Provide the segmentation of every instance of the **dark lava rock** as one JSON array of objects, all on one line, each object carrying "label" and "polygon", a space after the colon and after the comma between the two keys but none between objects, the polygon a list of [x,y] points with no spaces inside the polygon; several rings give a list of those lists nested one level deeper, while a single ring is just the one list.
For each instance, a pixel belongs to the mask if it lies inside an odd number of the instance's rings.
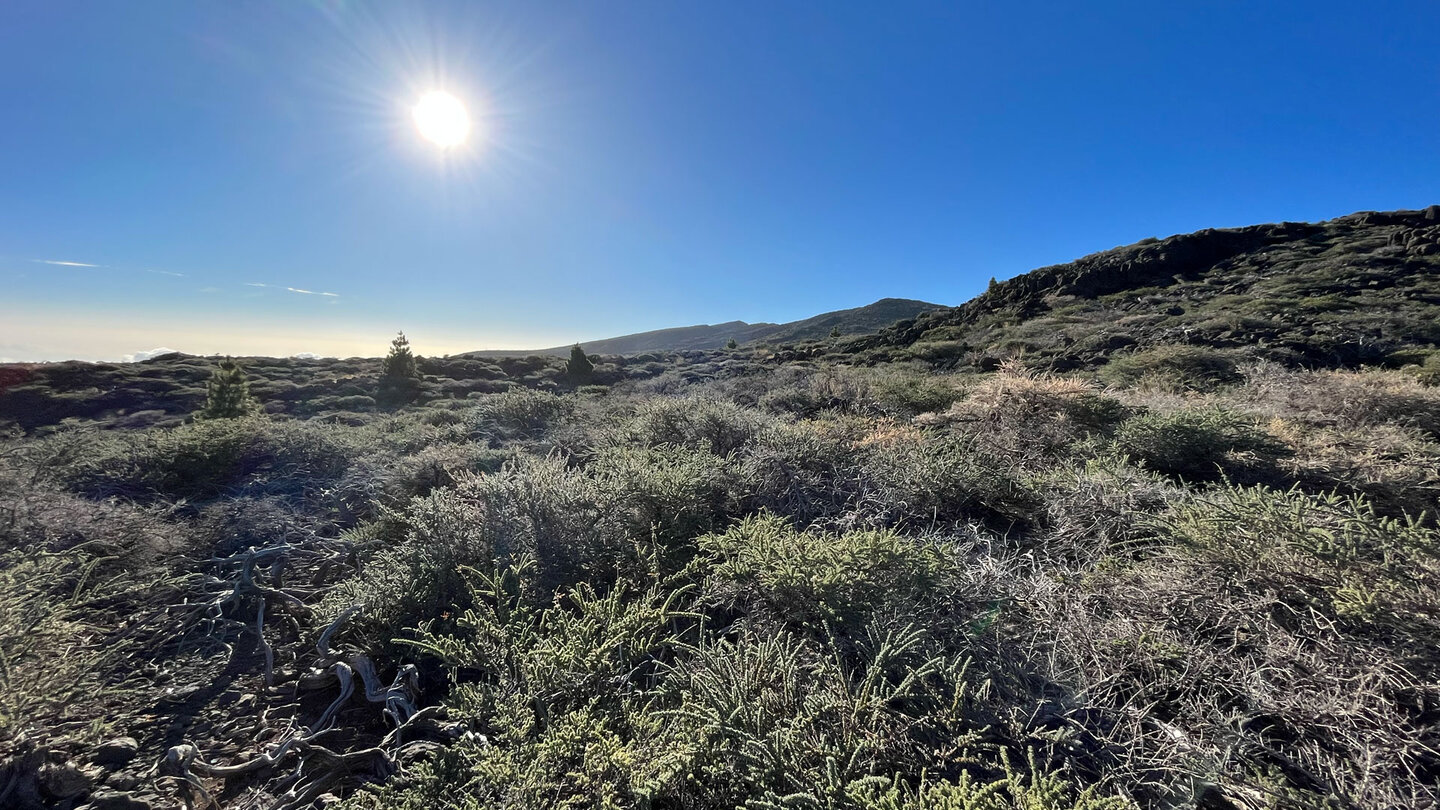
[{"label": "dark lava rock", "polygon": [[118,767],[127,764],[136,756],[139,746],[138,741],[131,737],[120,737],[103,743],[92,756],[92,761],[96,764],[111,767]]},{"label": "dark lava rock", "polygon": [[149,800],[125,793],[102,789],[95,792],[89,798],[89,803],[78,810],[151,810],[154,806]]},{"label": "dark lava rock", "polygon": [[47,763],[39,769],[39,782],[45,794],[56,799],[71,799],[84,794],[91,789],[92,781],[74,763],[66,761],[58,763]]}]

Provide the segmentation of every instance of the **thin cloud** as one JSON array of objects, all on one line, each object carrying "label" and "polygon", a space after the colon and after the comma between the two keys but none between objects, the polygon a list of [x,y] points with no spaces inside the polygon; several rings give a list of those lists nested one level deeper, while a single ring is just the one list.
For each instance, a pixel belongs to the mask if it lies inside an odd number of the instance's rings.
[{"label": "thin cloud", "polygon": [[37,263],[42,263],[50,265],[73,267],[78,267],[95,268],[102,267],[102,265],[88,263],[57,260],[33,260]]},{"label": "thin cloud", "polygon": [[254,282],[246,282],[245,286],[276,289],[283,289],[287,291],[299,294],[321,296],[335,298],[341,297],[338,293],[319,291],[315,291],[292,287]]},{"label": "thin cloud", "polygon": [[[91,263],[61,260],[35,259],[34,262],[55,266],[83,268],[103,268],[116,269],[124,271],[133,271],[133,268],[115,267]],[[183,277],[187,274],[171,271],[146,268],[142,272],[174,277]]]}]

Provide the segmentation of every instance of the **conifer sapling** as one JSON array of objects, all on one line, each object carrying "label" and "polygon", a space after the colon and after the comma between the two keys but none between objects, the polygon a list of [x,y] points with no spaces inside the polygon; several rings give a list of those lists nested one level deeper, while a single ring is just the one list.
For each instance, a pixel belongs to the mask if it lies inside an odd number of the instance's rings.
[{"label": "conifer sapling", "polygon": [[416,358],[403,331],[393,339],[388,353],[382,362],[382,373],[376,397],[381,403],[399,405],[411,402],[419,395],[420,390]]},{"label": "conifer sapling", "polygon": [[577,343],[572,347],[567,369],[568,376],[578,379],[587,377],[594,371],[594,365],[587,356],[583,348]]},{"label": "conifer sapling", "polygon": [[258,405],[250,395],[247,376],[239,364],[227,357],[214,370],[207,385],[207,400],[202,410],[196,414],[196,419],[220,419],[241,417],[254,412]]}]

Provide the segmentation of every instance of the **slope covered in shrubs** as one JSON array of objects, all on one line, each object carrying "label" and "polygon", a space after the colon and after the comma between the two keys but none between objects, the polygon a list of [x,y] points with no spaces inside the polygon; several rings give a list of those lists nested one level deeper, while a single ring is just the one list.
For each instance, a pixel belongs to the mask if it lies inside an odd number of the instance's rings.
[{"label": "slope covered in shrubs", "polygon": [[[652,378],[557,392],[522,388],[341,419],[260,415],[127,430],[78,425],[9,440],[0,457],[0,633],[4,654],[0,747],[15,807],[147,800],[158,806],[306,807],[334,796],[355,807],[933,808],[1416,807],[1435,801],[1440,770],[1440,575],[1434,511],[1440,487],[1440,392],[1401,371],[1299,371],[1253,362],[1197,387],[1174,387],[1155,375],[1060,376],[1011,361],[992,374],[937,374],[920,365],[779,367],[699,378],[680,365]],[[104,755],[122,735],[136,740],[134,759]]]}]

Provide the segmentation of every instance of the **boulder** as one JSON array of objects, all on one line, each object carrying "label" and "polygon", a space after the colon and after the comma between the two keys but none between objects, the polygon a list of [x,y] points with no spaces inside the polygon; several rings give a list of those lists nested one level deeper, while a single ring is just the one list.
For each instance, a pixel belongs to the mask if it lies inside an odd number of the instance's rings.
[{"label": "boulder", "polygon": [[139,746],[138,741],[131,737],[126,736],[113,739],[104,743],[98,747],[92,757],[94,764],[110,767],[118,767],[127,764],[136,756]]}]

